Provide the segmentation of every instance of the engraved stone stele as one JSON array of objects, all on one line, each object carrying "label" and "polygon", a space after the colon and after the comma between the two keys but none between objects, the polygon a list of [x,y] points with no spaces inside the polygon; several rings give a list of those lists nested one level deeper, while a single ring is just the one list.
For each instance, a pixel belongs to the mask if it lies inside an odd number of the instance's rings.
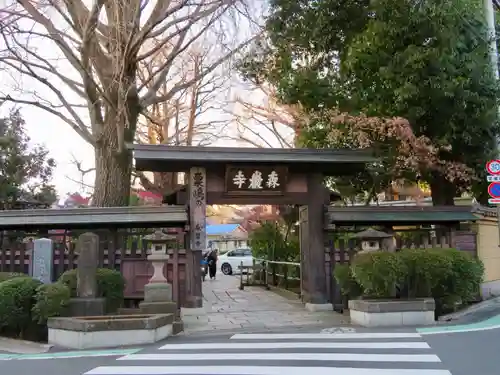
[{"label": "engraved stone stele", "polygon": [[96,234],[87,232],[81,235],[78,239],[76,250],[78,256],[77,277],[77,298],[70,300],[70,314],[73,316],[91,316],[104,315],[105,311],[105,298],[98,298],[97,279],[98,258],[99,246],[99,238]]},{"label": "engraved stone stele", "polygon": [[84,233],[79,237],[76,251],[78,255],[77,282],[77,296],[83,298],[93,298],[97,297],[97,282],[96,278],[97,276],[98,254],[99,240],[98,236],[92,233]]},{"label": "engraved stone stele", "polygon": [[53,240],[46,238],[41,238],[33,240],[33,248],[31,256],[30,269],[30,273],[32,277],[44,283],[52,283],[53,255]]},{"label": "engraved stone stele", "polygon": [[156,230],[155,232],[143,238],[149,243],[148,257],[147,258],[151,263],[153,267],[153,275],[149,281],[145,286],[144,293],[144,302],[168,302],[172,301],[172,287],[165,278],[164,271],[165,266],[169,258],[167,251],[167,246],[170,241],[176,240],[176,236],[169,235],[160,230]]}]

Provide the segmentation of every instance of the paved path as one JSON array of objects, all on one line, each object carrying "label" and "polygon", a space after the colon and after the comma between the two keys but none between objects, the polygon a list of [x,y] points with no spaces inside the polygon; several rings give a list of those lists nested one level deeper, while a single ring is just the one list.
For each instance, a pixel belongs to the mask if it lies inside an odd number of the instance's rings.
[{"label": "paved path", "polygon": [[361,333],[328,334],[322,333],[258,334],[236,334],[228,339],[208,342],[170,343],[148,352],[127,355],[105,365],[96,367],[84,373],[86,375],[264,375],[301,375],[305,374],[328,375],[452,375],[418,333],[372,333]]},{"label": "paved path", "polygon": [[233,276],[225,276],[218,274],[216,280],[206,280],[203,284],[204,305],[205,313],[197,316],[184,316],[185,334],[202,333],[235,330],[258,330],[267,329],[271,330],[279,327],[336,326],[348,324],[349,319],[333,311],[312,313],[306,310],[301,302],[297,299],[288,299],[277,294],[260,287],[246,287],[243,291],[239,289],[239,277]]}]

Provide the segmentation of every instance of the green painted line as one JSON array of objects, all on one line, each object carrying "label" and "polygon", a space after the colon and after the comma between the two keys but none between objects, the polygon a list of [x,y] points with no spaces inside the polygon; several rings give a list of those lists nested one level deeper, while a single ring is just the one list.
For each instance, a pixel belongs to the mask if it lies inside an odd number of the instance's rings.
[{"label": "green painted line", "polygon": [[48,359],[64,359],[90,357],[113,356],[120,356],[132,354],[136,353],[143,349],[139,348],[135,348],[133,349],[114,349],[110,350],[90,351],[77,351],[59,352],[49,353],[27,354],[0,354],[0,361],[5,360],[25,360]]},{"label": "green painted line", "polygon": [[490,330],[500,328],[500,315],[498,315],[480,322],[460,325],[456,325],[437,327],[432,327],[418,328],[417,332],[424,335],[432,334],[449,333],[469,332]]}]

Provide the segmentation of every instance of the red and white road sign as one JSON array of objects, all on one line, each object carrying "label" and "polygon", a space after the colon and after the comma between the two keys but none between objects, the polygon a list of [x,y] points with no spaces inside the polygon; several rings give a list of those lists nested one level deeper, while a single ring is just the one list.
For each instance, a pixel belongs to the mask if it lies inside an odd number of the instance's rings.
[{"label": "red and white road sign", "polygon": [[491,160],[486,163],[486,168],[487,172],[491,175],[500,175],[500,160]]}]

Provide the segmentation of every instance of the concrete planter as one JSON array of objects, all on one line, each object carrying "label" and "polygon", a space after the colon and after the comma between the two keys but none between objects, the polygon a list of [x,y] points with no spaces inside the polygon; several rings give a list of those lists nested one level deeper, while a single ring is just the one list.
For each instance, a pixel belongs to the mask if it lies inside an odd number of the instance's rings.
[{"label": "concrete planter", "polygon": [[164,339],[172,334],[173,328],[174,314],[158,314],[156,315],[134,315],[98,316],[90,317],[50,318],[47,323],[48,327],[48,342],[53,345],[73,349],[86,349],[149,344],[157,342]]},{"label": "concrete planter", "polygon": [[418,326],[434,324],[434,318],[435,302],[433,298],[426,299],[402,300],[349,300],[350,319],[352,323],[367,327],[407,326]]}]

